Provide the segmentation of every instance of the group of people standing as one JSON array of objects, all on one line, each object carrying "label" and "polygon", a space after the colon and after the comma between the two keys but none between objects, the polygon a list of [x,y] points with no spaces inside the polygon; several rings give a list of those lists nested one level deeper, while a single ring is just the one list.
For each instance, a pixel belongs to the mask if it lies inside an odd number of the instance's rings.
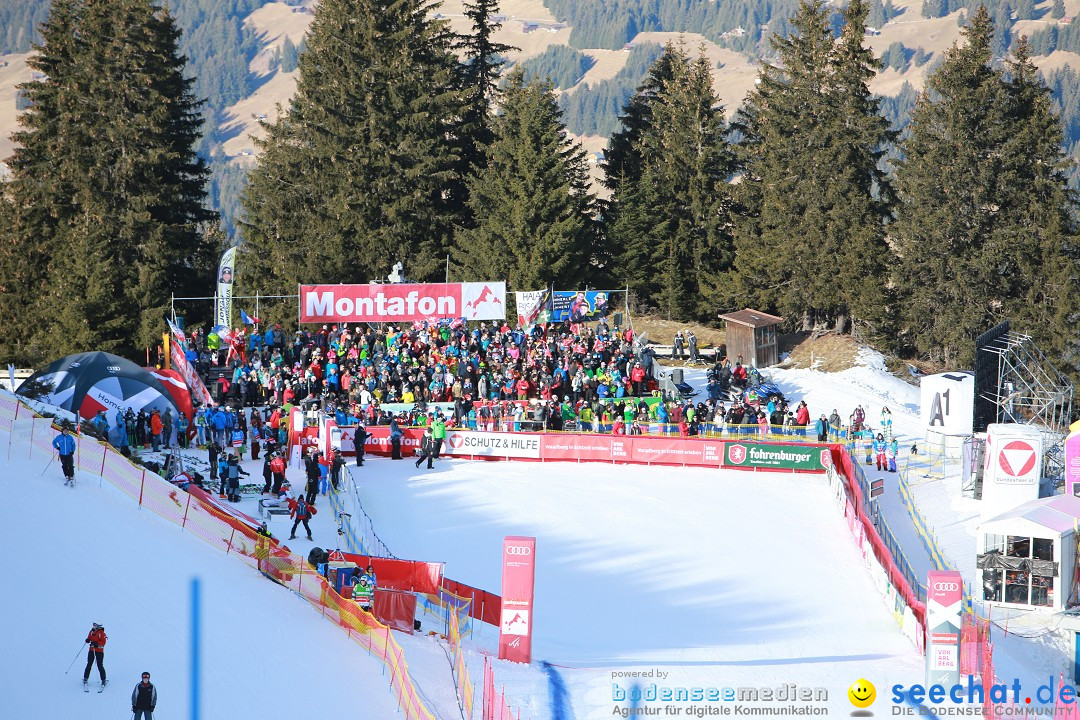
[{"label": "group of people standing", "polygon": [[[98,670],[102,691],[108,683],[104,662],[104,652],[108,637],[102,624],[94,622],[84,641],[88,646],[87,662],[82,679],[84,690],[88,692],[89,677],[95,664]],[[149,672],[143,671],[140,681],[133,690],[131,696],[131,709],[135,720],[153,720],[153,716],[158,700],[157,689],[150,681],[151,677]]]}]

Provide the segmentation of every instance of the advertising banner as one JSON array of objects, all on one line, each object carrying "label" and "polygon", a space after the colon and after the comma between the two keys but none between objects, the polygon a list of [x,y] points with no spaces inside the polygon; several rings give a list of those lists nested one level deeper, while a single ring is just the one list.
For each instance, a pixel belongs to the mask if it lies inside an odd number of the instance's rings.
[{"label": "advertising banner", "polygon": [[598,434],[544,434],[542,438],[542,457],[546,460],[591,461],[612,461],[612,443],[615,436]]},{"label": "advertising banner", "polygon": [[535,537],[505,536],[503,547],[502,595],[499,643],[499,659],[527,664],[531,662],[531,647],[536,545]]},{"label": "advertising banner", "polygon": [[540,459],[543,435],[512,433],[458,431],[448,431],[442,454],[464,456],[484,456]]},{"label": "advertising banner", "polygon": [[831,456],[828,448],[823,446],[807,446],[766,443],[747,443],[729,442],[724,446],[723,465],[727,467],[748,468],[762,468],[788,470],[824,471],[831,466]]},{"label": "advertising banner", "polygon": [[684,465],[719,467],[722,462],[724,442],[692,441],[681,438],[651,437],[642,435],[631,437],[631,461],[639,463],[658,463]]},{"label": "advertising banner", "polygon": [[552,293],[552,320],[558,322],[564,321],[579,322],[598,319],[607,316],[610,310],[609,301],[613,291],[599,290],[588,290],[586,291],[556,291]]},{"label": "advertising banner", "polygon": [[960,683],[960,670],[959,657],[961,632],[962,582],[961,573],[954,571],[929,571],[927,575],[926,632],[926,686],[938,685],[949,687]]},{"label": "advertising banner", "polygon": [[219,265],[217,288],[217,297],[215,317],[215,325],[227,328],[232,328],[231,316],[232,312],[233,286],[235,275],[235,262],[236,248],[232,247],[225,251]]},{"label": "advertising banner", "polygon": [[955,372],[924,376],[920,380],[921,417],[925,430],[949,436],[970,436],[973,431],[973,423],[975,388],[974,374]]},{"label": "advertising banner", "polygon": [[1065,441],[1065,472],[1066,494],[1073,495],[1080,494],[1080,432],[1072,432],[1067,437]]},{"label": "advertising banner", "polygon": [[436,321],[442,319],[488,320],[505,319],[505,282],[480,282],[474,283],[421,284],[308,285],[299,286],[299,322],[304,323]]},{"label": "advertising banner", "polygon": [[[211,405],[213,401],[211,395],[201,379],[184,354],[182,344],[171,355],[172,364],[182,377],[191,395],[192,399],[204,405]],[[171,329],[176,327],[170,323]]]},{"label": "advertising banner", "polygon": [[[365,428],[368,436],[365,442],[365,452],[377,455],[391,455],[391,446],[389,438],[389,426],[369,426]],[[401,444],[403,457],[415,455],[414,450],[420,447],[423,434],[422,429],[412,428],[402,428],[403,434]],[[355,455],[354,435],[356,427],[340,427],[341,450],[343,455]]]},{"label": "advertising banner", "polygon": [[550,292],[547,288],[543,290],[519,292],[515,293],[516,308],[519,328],[538,323],[550,321]]}]

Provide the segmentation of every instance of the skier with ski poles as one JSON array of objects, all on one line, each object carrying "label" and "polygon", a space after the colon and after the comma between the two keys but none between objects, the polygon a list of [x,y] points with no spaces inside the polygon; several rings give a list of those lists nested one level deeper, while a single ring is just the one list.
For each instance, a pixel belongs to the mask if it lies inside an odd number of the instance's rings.
[{"label": "skier with ski poles", "polygon": [[57,452],[61,462],[65,479],[65,485],[69,485],[74,486],[74,457],[76,446],[75,440],[69,433],[68,423],[65,421],[61,428],[61,434],[53,439],[52,445]]},{"label": "skier with ski poles", "polygon": [[106,672],[103,665],[103,655],[104,647],[108,639],[102,624],[94,623],[84,642],[90,644],[83,680],[84,692],[88,692],[88,681],[91,670],[96,661],[101,683],[99,691],[103,690],[107,683]]}]

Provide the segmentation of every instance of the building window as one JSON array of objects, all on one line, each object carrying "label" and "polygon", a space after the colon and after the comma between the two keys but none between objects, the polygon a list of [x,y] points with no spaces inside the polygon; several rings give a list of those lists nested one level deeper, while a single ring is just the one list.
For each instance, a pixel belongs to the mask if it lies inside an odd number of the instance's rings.
[{"label": "building window", "polygon": [[1033,550],[1032,557],[1035,559],[1050,561],[1054,561],[1053,552],[1054,540],[1039,538],[1033,538]]},{"label": "building window", "polygon": [[1031,558],[1031,538],[1019,536],[1008,536],[1007,546],[1005,554],[1010,557],[1021,558]]},{"label": "building window", "polygon": [[1002,585],[1002,574],[1001,570],[995,569],[985,569],[983,572],[983,600],[988,601],[1001,601]]},{"label": "building window", "polygon": [[1010,603],[1029,604],[1029,583],[1028,574],[1022,571],[1006,571],[1005,576],[1005,601]]},{"label": "building window", "polygon": [[984,534],[985,553],[998,552],[1004,554],[1005,546],[1005,535]]},{"label": "building window", "polygon": [[1031,600],[1032,605],[1049,607],[1053,605],[1053,593],[1054,577],[1046,576],[1032,575]]}]

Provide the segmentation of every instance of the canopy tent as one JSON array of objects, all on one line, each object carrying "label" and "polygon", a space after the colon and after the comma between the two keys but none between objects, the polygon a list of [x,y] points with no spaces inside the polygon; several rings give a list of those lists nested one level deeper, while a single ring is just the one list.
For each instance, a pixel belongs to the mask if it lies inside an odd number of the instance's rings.
[{"label": "canopy tent", "polygon": [[37,371],[18,388],[17,394],[55,406],[87,419],[93,418],[99,411],[105,410],[110,426],[115,426],[115,414],[117,410],[171,411],[176,417],[180,411],[169,390],[160,380],[133,362],[105,352],[88,352],[66,356]]},{"label": "canopy tent", "polygon": [[177,370],[148,368],[147,371],[165,386],[180,412],[193,423],[194,419],[194,407],[191,393],[181,374]]},{"label": "canopy tent", "polygon": [[982,583],[982,600],[1019,607],[1048,609],[1058,611],[1075,602],[1075,583],[1077,560],[1076,528],[1080,518],[1080,497],[1057,495],[1029,501],[981,523],[977,532],[977,565]]}]

